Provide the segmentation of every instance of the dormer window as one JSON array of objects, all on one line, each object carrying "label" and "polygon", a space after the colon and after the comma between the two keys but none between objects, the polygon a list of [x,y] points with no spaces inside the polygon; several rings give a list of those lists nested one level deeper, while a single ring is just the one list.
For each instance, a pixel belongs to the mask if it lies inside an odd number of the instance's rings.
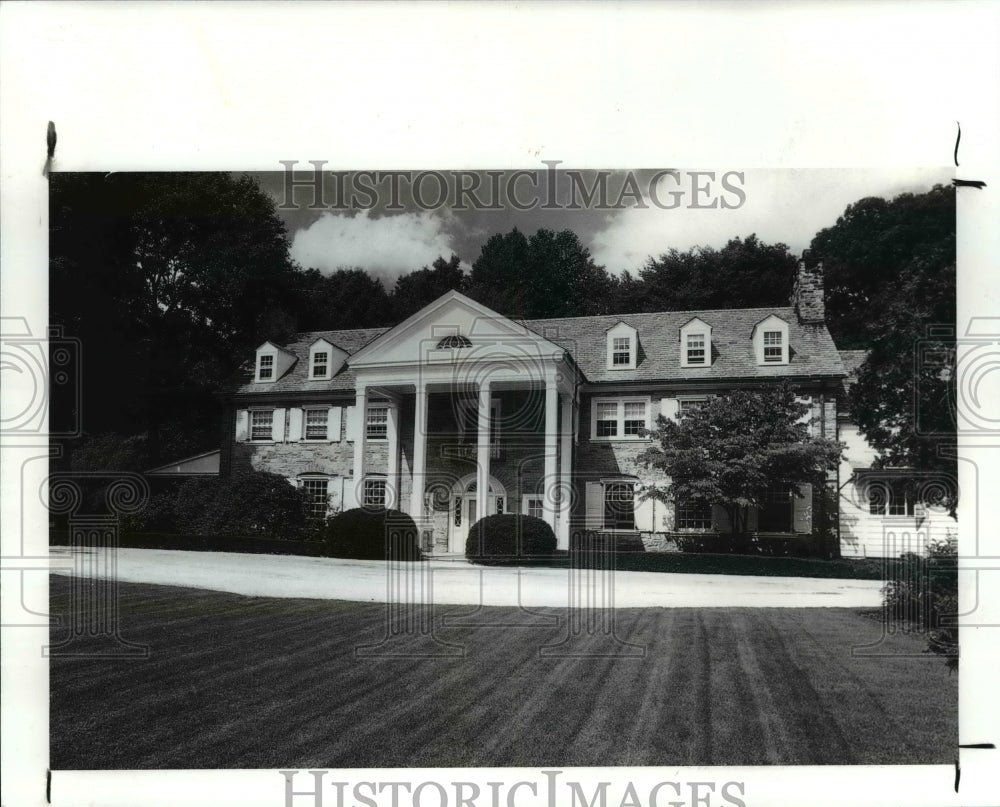
[{"label": "dormer window", "polygon": [[328,380],[339,370],[343,363],[343,359],[346,355],[339,349],[330,344],[327,340],[320,338],[312,343],[309,350],[308,375],[309,380]]},{"label": "dormer window", "polygon": [[314,353],[313,358],[311,376],[314,378],[324,378],[328,377],[329,369],[329,353],[324,351]]},{"label": "dormer window", "polygon": [[258,357],[257,381],[269,381],[273,380],[274,374],[274,355],[263,354]]},{"label": "dormer window", "polygon": [[697,317],[687,322],[680,330],[680,358],[682,367],[709,367],[712,363],[712,327]]},{"label": "dormer window", "polygon": [[784,357],[783,336],[782,331],[764,331],[763,336],[763,357],[765,363],[781,363]]},{"label": "dormer window", "polygon": [[613,339],[612,364],[616,367],[626,366],[631,364],[631,340],[627,337],[617,337]]},{"label": "dormer window", "polygon": [[770,315],[755,326],[752,336],[757,365],[785,365],[789,363],[789,326],[787,322],[776,315]]},{"label": "dormer window", "polygon": [[705,362],[705,336],[703,333],[687,334],[686,347],[686,354],[687,364],[692,365],[703,365]]},{"label": "dormer window", "polygon": [[636,330],[624,322],[619,322],[607,331],[607,370],[626,370],[635,369],[637,364],[638,342]]}]

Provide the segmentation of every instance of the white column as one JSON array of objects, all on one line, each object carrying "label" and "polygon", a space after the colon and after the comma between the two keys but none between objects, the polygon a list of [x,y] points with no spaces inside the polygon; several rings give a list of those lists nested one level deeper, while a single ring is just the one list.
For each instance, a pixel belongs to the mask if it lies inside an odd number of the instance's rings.
[{"label": "white column", "polygon": [[409,513],[419,524],[424,515],[423,502],[425,488],[426,440],[428,395],[426,383],[418,382],[415,397],[414,442],[411,473],[412,477],[412,489]]},{"label": "white column", "polygon": [[367,417],[367,388],[363,385],[359,385],[356,390],[356,423],[357,431],[354,437],[353,477],[354,505],[360,507],[363,503],[363,489],[365,442]]},{"label": "white column", "polygon": [[554,499],[555,492],[554,487],[557,482],[558,394],[556,379],[550,376],[546,378],[545,395],[545,425],[543,498],[544,518],[554,531],[556,530],[556,509]]},{"label": "white column", "polygon": [[386,506],[396,509],[400,508],[399,459],[399,425],[398,421],[399,405],[397,400],[392,400],[389,404],[387,415],[387,445],[388,451],[387,474],[387,486],[391,492],[387,498]]},{"label": "white column", "polygon": [[477,446],[477,470],[476,519],[478,520],[488,515],[488,502],[490,467],[491,405],[491,393],[489,379],[480,382],[479,393]]},{"label": "white column", "polygon": [[573,415],[573,401],[571,395],[564,395],[561,408],[559,469],[561,498],[559,508],[559,528],[557,534],[557,548],[562,549],[568,549],[570,536],[570,516],[572,473]]}]

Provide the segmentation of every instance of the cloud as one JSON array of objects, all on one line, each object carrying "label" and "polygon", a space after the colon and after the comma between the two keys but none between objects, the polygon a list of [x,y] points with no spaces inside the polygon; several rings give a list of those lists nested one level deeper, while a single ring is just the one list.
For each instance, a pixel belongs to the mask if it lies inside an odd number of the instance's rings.
[{"label": "cloud", "polygon": [[[743,186],[746,202],[737,209],[691,209],[691,188],[682,186],[685,193],[677,209],[630,208],[608,216],[604,227],[590,237],[590,246],[595,262],[605,265],[609,272],[617,274],[627,269],[634,273],[643,267],[650,256],[658,257],[672,248],[684,251],[696,246],[720,248],[733,238],[755,234],[765,243],[786,243],[793,253],[801,253],[819,230],[833,225],[849,204],[868,196],[890,198],[904,192],[926,193],[935,183],[947,183],[950,175],[944,168],[904,170],[787,169],[768,171],[746,171]],[[710,197],[699,196],[699,204],[710,203],[712,197],[733,202],[736,196],[724,192],[717,180]],[[667,179],[657,195],[665,205],[670,202],[669,191],[678,188],[672,179]]]},{"label": "cloud", "polygon": [[309,226],[296,232],[292,240],[291,257],[304,268],[316,268],[324,274],[330,274],[340,268],[362,267],[371,274],[391,281],[403,274],[428,266],[439,256],[449,257],[454,250],[452,237],[445,229],[446,220],[426,212],[374,217],[367,210],[354,215],[325,213]]}]

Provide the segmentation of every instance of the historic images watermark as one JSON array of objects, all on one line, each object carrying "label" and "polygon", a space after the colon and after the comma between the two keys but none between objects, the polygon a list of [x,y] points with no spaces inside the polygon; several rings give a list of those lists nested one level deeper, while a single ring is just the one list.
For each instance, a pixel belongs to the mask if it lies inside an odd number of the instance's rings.
[{"label": "historic images watermark", "polygon": [[351,804],[373,807],[388,803],[395,807],[418,807],[431,804],[435,807],[502,807],[512,807],[527,798],[544,799],[549,806],[564,805],[568,807],[611,807],[631,805],[658,807],[746,807],[744,782],[736,780],[720,781],[705,780],[691,781],[663,780],[650,785],[626,780],[586,782],[563,777],[562,770],[541,770],[539,779],[488,781],[485,788],[473,781],[401,780],[327,781],[327,770],[279,770],[284,779],[284,807],[321,807],[325,804],[340,807]]},{"label": "historic images watermark", "polygon": [[477,210],[622,210],[627,208],[672,210],[677,208],[729,210],[741,208],[747,200],[744,172],[666,169],[642,171],[582,170],[560,169],[561,160],[543,160],[544,169],[423,171],[330,171],[326,160],[308,160],[311,169],[300,168],[298,160],[279,160],[285,171],[280,209],[403,211],[417,209],[424,211],[446,209],[454,211]]}]

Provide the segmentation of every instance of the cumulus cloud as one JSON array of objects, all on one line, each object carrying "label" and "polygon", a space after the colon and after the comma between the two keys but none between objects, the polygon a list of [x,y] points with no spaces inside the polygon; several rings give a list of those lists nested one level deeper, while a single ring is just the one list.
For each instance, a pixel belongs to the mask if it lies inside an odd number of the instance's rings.
[{"label": "cumulus cloud", "polygon": [[[643,267],[650,256],[658,257],[672,248],[684,251],[696,246],[721,248],[732,238],[755,234],[765,243],[785,243],[796,254],[805,249],[819,230],[833,225],[848,205],[866,196],[889,198],[904,192],[924,193],[936,183],[947,183],[949,174],[945,169],[931,168],[904,172],[897,170],[890,171],[829,169],[808,169],[746,172],[742,187],[746,195],[746,202],[737,209],[692,209],[690,187],[677,209],[630,208],[608,216],[603,226],[590,237],[590,248],[595,261],[616,275],[627,269],[634,273]],[[723,191],[717,181],[713,188],[713,197],[700,196],[699,203],[707,203],[715,196],[733,203],[735,195]],[[670,199],[669,192],[678,186],[668,178],[657,196],[666,204]]]},{"label": "cumulus cloud", "polygon": [[390,282],[403,274],[428,266],[439,256],[450,257],[453,251],[452,237],[445,229],[446,221],[440,217],[426,212],[374,217],[366,210],[354,215],[325,213],[308,227],[294,234],[290,256],[304,268],[315,268],[328,275],[339,268],[359,267]]}]

